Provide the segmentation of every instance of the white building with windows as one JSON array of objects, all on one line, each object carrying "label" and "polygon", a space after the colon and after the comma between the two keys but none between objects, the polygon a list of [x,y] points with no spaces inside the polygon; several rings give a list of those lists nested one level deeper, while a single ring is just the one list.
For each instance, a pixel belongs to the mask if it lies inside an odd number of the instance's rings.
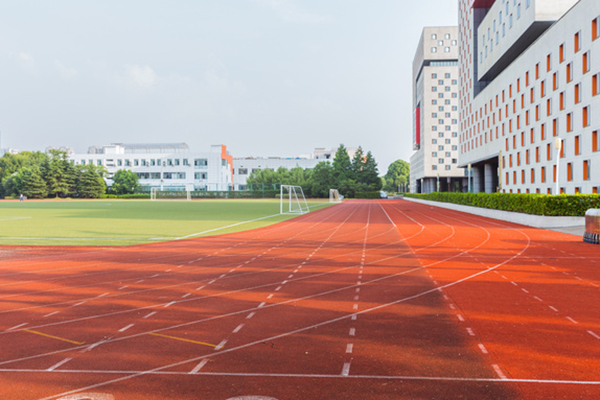
[{"label": "white building with windows", "polygon": [[410,160],[411,167],[410,176],[411,191],[418,193],[428,193],[438,191],[463,191],[466,187],[465,171],[458,167],[459,144],[458,131],[458,27],[426,27],[423,31],[413,62],[413,108],[414,112],[413,135],[413,148],[415,152]]},{"label": "white building with windows", "polygon": [[233,157],[228,153],[225,145],[213,145],[208,152],[192,152],[186,143],[158,144],[126,144],[116,143],[110,145],[98,147],[90,147],[87,154],[68,154],[69,158],[77,165],[92,165],[102,166],[108,171],[107,180],[108,185],[112,185],[112,177],[116,171],[123,169],[131,170],[138,175],[140,185],[149,191],[153,186],[165,190],[199,190],[222,191],[232,189],[233,179]]},{"label": "white building with windows", "polygon": [[460,166],[473,166],[473,187],[475,192],[556,193],[598,193],[600,186],[600,0],[459,0],[460,72]]}]

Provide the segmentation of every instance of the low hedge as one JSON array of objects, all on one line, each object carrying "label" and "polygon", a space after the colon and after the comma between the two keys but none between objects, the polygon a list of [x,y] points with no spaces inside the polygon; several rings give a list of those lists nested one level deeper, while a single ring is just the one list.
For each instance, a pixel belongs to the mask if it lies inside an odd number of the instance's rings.
[{"label": "low hedge", "polygon": [[591,208],[600,208],[600,195],[588,194],[566,195],[567,194],[555,195],[512,193],[494,193],[490,194],[482,193],[462,193],[436,192],[427,194],[405,193],[403,196],[426,200],[437,201],[477,207],[524,213],[536,215],[557,216],[584,216],[586,211]]}]

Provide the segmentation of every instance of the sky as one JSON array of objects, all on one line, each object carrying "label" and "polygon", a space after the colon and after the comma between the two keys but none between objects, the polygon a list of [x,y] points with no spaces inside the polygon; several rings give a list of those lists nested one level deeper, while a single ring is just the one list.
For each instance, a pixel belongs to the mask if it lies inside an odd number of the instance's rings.
[{"label": "sky", "polygon": [[423,26],[448,26],[457,24],[457,1],[453,0],[57,0],[0,0],[0,148],[43,151],[48,146],[73,148],[78,154],[87,152],[88,147],[120,143],[186,143],[196,152],[208,151],[211,144],[225,144],[233,157],[299,156],[311,153],[316,148],[358,147],[373,153],[382,176],[390,163],[398,159],[409,160],[412,150],[412,61]]}]

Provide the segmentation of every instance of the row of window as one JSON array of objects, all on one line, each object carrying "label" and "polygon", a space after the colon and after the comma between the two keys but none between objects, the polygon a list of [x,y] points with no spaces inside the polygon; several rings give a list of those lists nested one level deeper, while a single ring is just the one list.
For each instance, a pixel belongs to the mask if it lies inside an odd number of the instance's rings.
[{"label": "row of window", "polygon": [[[519,174],[518,171],[509,172],[505,172],[505,183],[514,185],[525,184],[535,184],[538,177],[540,183],[547,183],[547,167],[543,166],[539,170],[539,177],[536,176],[537,168],[531,168],[528,173],[525,169],[521,169]],[[572,182],[576,173],[581,174],[582,181],[590,181],[592,178],[592,171],[591,160],[585,160],[581,162],[581,171],[575,171],[576,164],[570,162],[566,164],[566,178],[568,182]],[[557,175],[557,166],[553,164],[552,169],[553,173],[552,182],[556,183]]]},{"label": "row of window", "polygon": [[[149,180],[147,179],[156,180],[161,180],[159,179],[168,180],[176,179],[181,180],[186,179],[186,172],[163,172],[161,175],[161,172],[140,172],[136,174],[140,180]],[[207,180],[207,172],[194,172],[194,180]]]},{"label": "row of window", "polygon": [[[448,164],[444,165],[445,168],[443,169],[447,170],[451,170],[452,168],[452,166]],[[433,171],[437,171],[438,169],[438,165],[432,165],[432,169]]]},{"label": "row of window", "polygon": [[[116,166],[126,166],[124,167],[139,166],[190,166],[189,159],[133,159],[116,159]],[[194,166],[198,168],[207,168],[208,164],[208,159],[194,159]],[[111,159],[101,160],[103,159],[96,159],[96,165],[115,166],[115,160]],[[80,159],[80,165],[94,165],[94,160]]]}]

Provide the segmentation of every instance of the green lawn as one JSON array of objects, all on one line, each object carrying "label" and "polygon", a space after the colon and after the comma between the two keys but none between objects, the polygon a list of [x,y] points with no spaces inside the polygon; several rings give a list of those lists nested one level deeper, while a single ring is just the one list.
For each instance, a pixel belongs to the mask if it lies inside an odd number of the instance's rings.
[{"label": "green lawn", "polygon": [[[194,237],[222,234],[266,226],[295,217],[291,215],[279,215],[279,200],[209,200],[187,201],[113,200],[90,200],[0,201],[0,245],[111,245],[118,246],[172,240],[190,235]],[[328,206],[326,200],[308,202],[312,211]]]}]

